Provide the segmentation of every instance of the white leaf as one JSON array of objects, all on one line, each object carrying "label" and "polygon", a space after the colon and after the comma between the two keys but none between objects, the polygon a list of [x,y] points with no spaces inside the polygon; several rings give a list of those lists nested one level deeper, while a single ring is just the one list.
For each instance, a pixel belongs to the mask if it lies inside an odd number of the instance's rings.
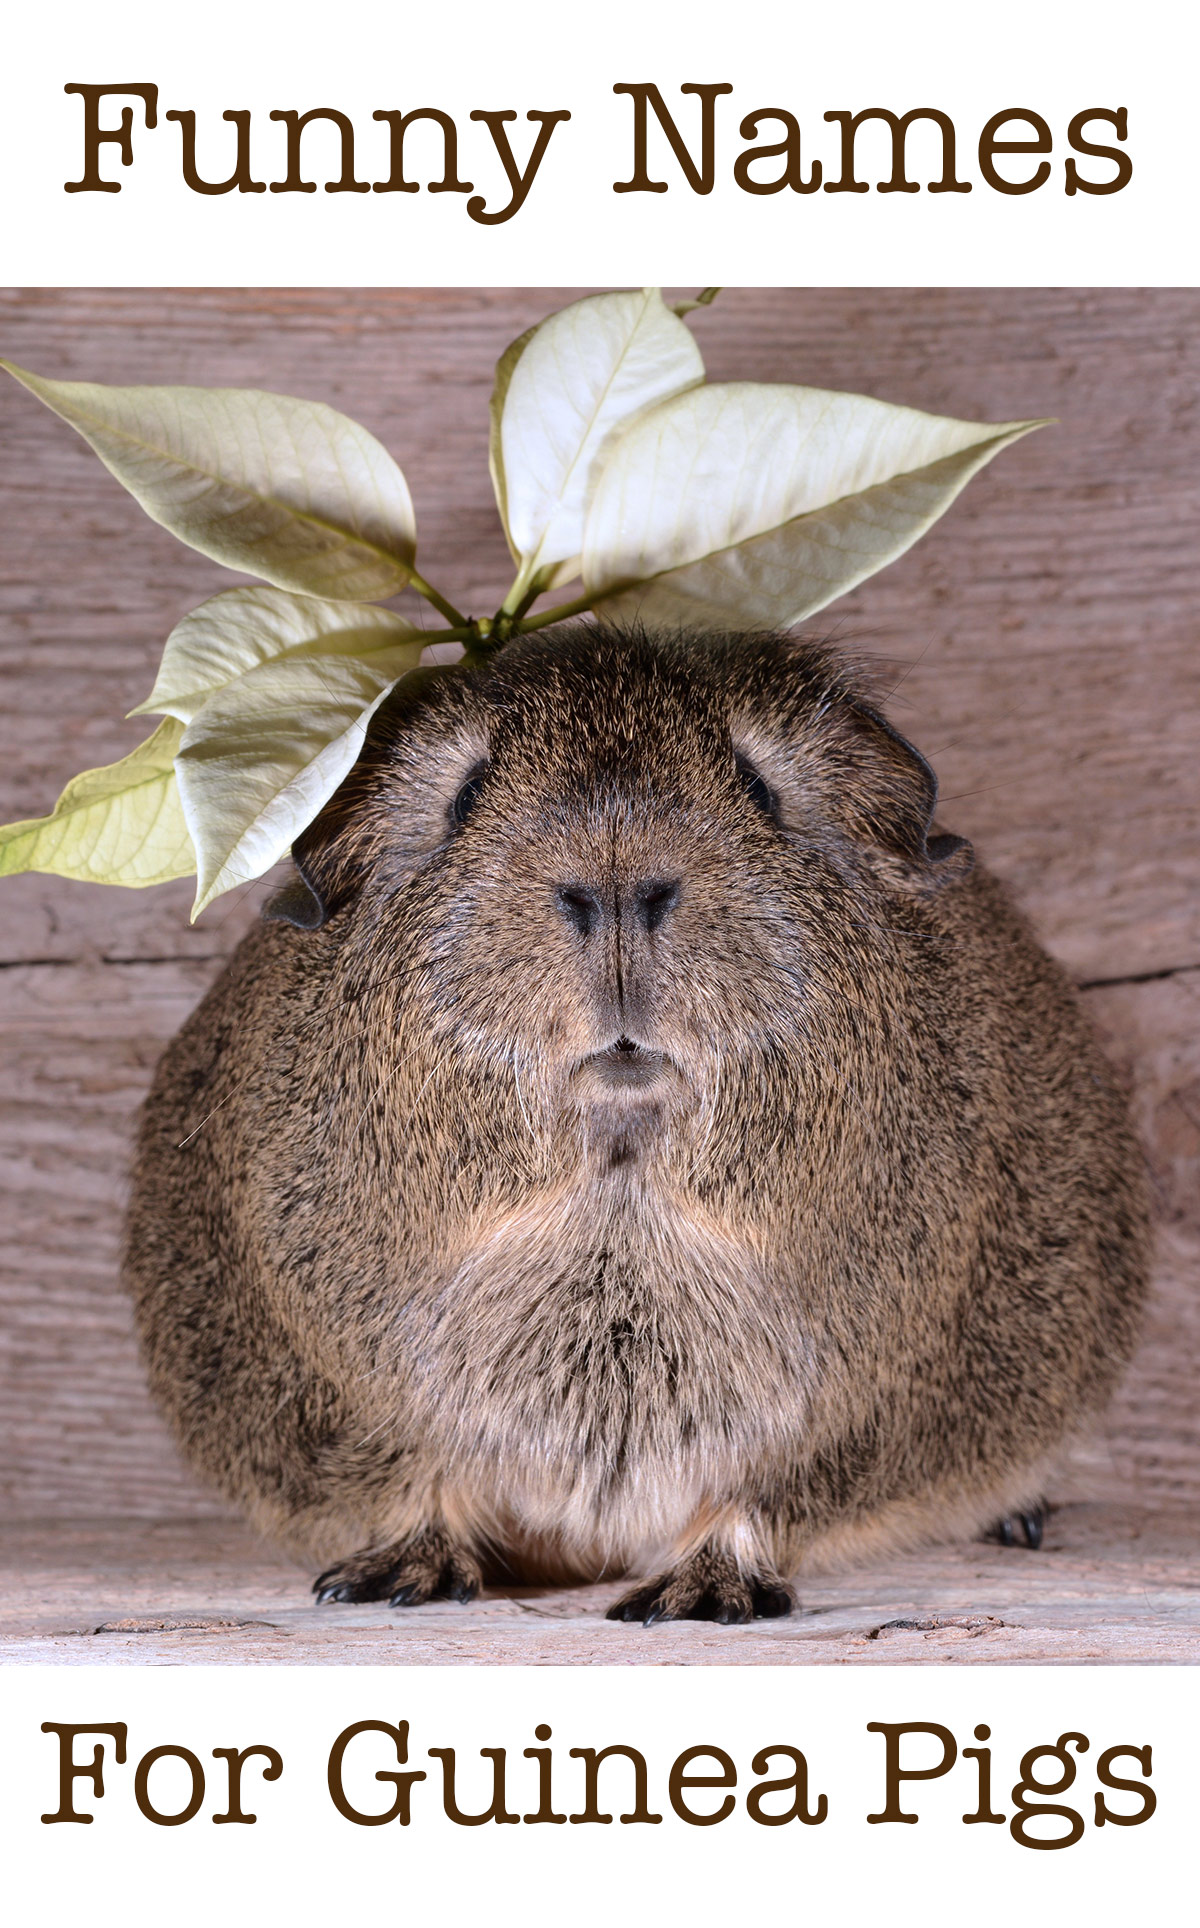
[{"label": "white leaf", "polygon": [[131,715],[167,713],[188,724],[203,703],[227,683],[259,665],[284,656],[346,654],[363,656],[414,637],[413,627],[391,611],[372,606],[330,602],[270,588],[244,587],[223,592],[205,602],[181,621],[168,637],[153,692]]},{"label": "white leaf", "polygon": [[285,655],[248,670],[207,699],[188,725],[176,764],[183,810],[197,853],[198,886],[193,918],[217,895],[260,875],[281,858],[337,789],[360,754],[370,717],[397,680],[419,662],[424,637],[412,630],[409,639],[365,657],[334,653]]},{"label": "white leaf", "polygon": [[588,506],[615,435],[642,409],[704,381],[703,361],[691,331],[666,307],[657,288],[587,297],[555,314],[511,346],[499,363],[493,402],[492,471],[497,498],[513,552],[520,560],[522,587],[539,578],[544,588],[569,579],[577,570]]},{"label": "white leaf", "polygon": [[68,783],[50,816],[0,827],[0,876],[32,870],[98,883],[143,887],[193,873],[196,867],[194,852],[181,809],[173,766],[183,734],[183,725],[169,718],[139,747],[112,765],[81,773]]},{"label": "white leaf", "polygon": [[492,392],[489,403],[489,469],[505,535],[514,559],[520,559],[509,528],[507,493],[502,447],[502,426],[506,401],[513,373],[525,350],[537,330],[536,324],[513,341],[504,352],[496,366]]},{"label": "white leaf", "polygon": [[226,565],[295,591],[356,601],[387,599],[406,585],[415,553],[415,519],[405,478],[387,451],[362,427],[326,405],[254,390],[143,386],[123,387],[43,379],[5,361],[0,365],[80,433],[151,517],[192,547]]},{"label": "white leaf", "polygon": [[596,491],[585,534],[582,573],[604,616],[705,627],[785,627],[814,612],[903,553],[946,509],[972,475],[996,454],[1041,423],[977,424],[942,418],[858,396],[789,386],[736,383],[705,387],[657,406],[629,427],[609,459]]}]

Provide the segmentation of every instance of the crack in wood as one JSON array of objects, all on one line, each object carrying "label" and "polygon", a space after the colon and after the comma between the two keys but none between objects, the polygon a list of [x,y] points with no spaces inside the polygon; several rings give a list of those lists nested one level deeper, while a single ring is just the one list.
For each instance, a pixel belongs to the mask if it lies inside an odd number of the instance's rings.
[{"label": "crack in wood", "polygon": [[1165,981],[1195,973],[1200,971],[1200,963],[1188,963],[1140,973],[1078,981],[1075,988],[1081,992],[1129,984],[1140,984]]}]

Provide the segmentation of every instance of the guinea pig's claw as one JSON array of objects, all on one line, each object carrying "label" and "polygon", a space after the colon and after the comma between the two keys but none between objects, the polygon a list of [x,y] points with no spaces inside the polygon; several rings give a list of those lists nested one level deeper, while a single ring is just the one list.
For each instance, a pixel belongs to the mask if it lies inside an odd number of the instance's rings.
[{"label": "guinea pig's claw", "polygon": [[439,1528],[424,1528],[386,1547],[369,1549],[352,1556],[321,1574],[313,1585],[318,1604],[385,1601],[393,1608],[421,1605],[430,1600],[446,1599],[465,1604],[478,1594],[482,1577],[473,1556]]},{"label": "guinea pig's claw", "polygon": [[656,1582],[623,1597],[607,1610],[606,1619],[627,1622],[641,1621],[648,1626],[667,1616],[661,1602],[660,1584]]},{"label": "guinea pig's claw", "polygon": [[1042,1545],[1045,1525],[1049,1511],[1049,1505],[1044,1502],[1033,1508],[1001,1519],[985,1531],[982,1538],[1009,1548],[1021,1544],[1031,1550],[1038,1550]]},{"label": "guinea pig's claw", "polygon": [[339,1603],[349,1601],[354,1598],[353,1588],[349,1584],[327,1583],[327,1576],[322,1574],[314,1584],[313,1591],[316,1596],[316,1605],[323,1605],[333,1601]]},{"label": "guinea pig's claw", "polygon": [[428,1568],[407,1579],[389,1595],[388,1604],[392,1609],[421,1605],[432,1600],[446,1600],[465,1605],[478,1596],[480,1581],[477,1572],[470,1570],[460,1556],[450,1556],[438,1570]]},{"label": "guinea pig's claw", "polygon": [[793,1612],[796,1604],[795,1598],[790,1589],[783,1585],[763,1585],[755,1588],[755,1617],[784,1617]]},{"label": "guinea pig's claw", "polygon": [[789,1614],[796,1604],[792,1591],[775,1577],[742,1573],[730,1558],[714,1549],[703,1548],[670,1572],[628,1594],[609,1607],[606,1618],[624,1622],[639,1621],[648,1628],[662,1621],[686,1619],[711,1621],[721,1625],[745,1624],[756,1618],[771,1618]]}]

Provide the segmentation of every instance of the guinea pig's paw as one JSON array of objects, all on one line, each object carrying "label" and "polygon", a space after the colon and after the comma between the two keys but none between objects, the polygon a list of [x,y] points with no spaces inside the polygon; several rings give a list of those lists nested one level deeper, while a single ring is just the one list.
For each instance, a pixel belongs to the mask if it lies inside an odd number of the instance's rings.
[{"label": "guinea pig's paw", "polygon": [[725,1625],[745,1623],[759,1617],[780,1617],[791,1613],[796,1605],[792,1590],[775,1574],[740,1570],[735,1560],[718,1548],[706,1544],[669,1571],[629,1593],[607,1610],[609,1620],[641,1621],[646,1627],[667,1619],[692,1619],[713,1621]]},{"label": "guinea pig's paw", "polygon": [[313,1584],[318,1603],[355,1603],[385,1600],[393,1607],[411,1606],[442,1598],[465,1604],[476,1597],[483,1578],[474,1555],[439,1528],[423,1528],[385,1547],[368,1549],[351,1557],[322,1573]]},{"label": "guinea pig's paw", "polygon": [[1009,1547],[1023,1545],[1031,1550],[1038,1550],[1042,1544],[1045,1526],[1050,1510],[1048,1503],[1044,1501],[1030,1509],[1001,1519],[988,1528],[982,1536],[983,1540]]}]

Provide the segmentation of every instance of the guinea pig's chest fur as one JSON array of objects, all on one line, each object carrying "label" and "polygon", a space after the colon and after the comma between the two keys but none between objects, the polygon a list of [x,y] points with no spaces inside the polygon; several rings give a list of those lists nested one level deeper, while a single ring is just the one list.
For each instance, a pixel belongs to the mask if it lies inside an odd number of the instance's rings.
[{"label": "guinea pig's chest fur", "polygon": [[804,1335],[771,1286],[751,1241],[708,1217],[700,1205],[635,1177],[569,1184],[477,1225],[467,1248],[426,1290],[413,1292],[397,1315],[397,1336],[408,1364],[410,1400],[421,1432],[437,1449],[458,1504],[498,1523],[506,1537],[541,1540],[586,1564],[624,1564],[684,1533],[697,1517],[731,1502],[750,1467],[769,1462],[803,1427],[810,1373]]}]

